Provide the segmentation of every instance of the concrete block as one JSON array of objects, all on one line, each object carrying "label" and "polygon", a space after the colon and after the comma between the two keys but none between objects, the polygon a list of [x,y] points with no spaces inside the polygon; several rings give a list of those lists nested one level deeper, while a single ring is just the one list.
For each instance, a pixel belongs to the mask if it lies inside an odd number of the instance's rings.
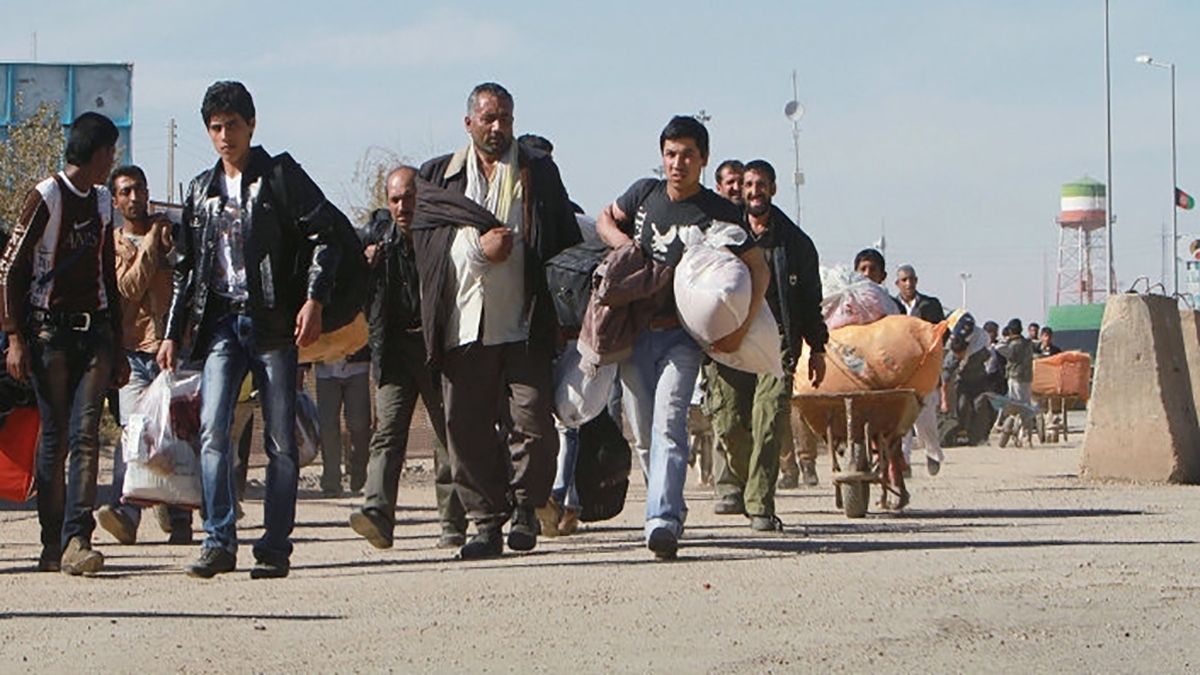
[{"label": "concrete block", "polygon": [[1189,372],[1194,403],[1200,404],[1200,312],[1186,307],[1180,310],[1181,323],[1183,339]]},{"label": "concrete block", "polygon": [[1100,331],[1093,388],[1082,447],[1081,470],[1086,478],[1151,482],[1200,483],[1200,434],[1180,316],[1176,300],[1165,296],[1126,294],[1108,298]]}]

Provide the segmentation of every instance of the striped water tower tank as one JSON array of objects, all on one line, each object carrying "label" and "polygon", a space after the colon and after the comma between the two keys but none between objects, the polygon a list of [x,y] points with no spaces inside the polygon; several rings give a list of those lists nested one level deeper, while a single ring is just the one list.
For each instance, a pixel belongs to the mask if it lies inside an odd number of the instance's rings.
[{"label": "striped water tower tank", "polygon": [[1080,180],[1061,186],[1061,212],[1059,223],[1065,226],[1091,230],[1104,227],[1105,223],[1107,205],[1105,184],[1086,176]]}]

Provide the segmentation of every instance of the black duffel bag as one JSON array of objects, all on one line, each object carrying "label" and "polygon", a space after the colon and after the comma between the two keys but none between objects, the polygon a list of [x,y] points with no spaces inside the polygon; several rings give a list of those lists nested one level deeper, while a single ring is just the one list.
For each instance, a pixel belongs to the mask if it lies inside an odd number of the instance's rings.
[{"label": "black duffel bag", "polygon": [[623,509],[629,485],[629,478],[632,467],[632,451],[619,426],[605,409],[599,416],[579,427],[579,452],[576,465],[575,484],[581,506],[580,521],[587,522],[607,520],[618,515]]}]

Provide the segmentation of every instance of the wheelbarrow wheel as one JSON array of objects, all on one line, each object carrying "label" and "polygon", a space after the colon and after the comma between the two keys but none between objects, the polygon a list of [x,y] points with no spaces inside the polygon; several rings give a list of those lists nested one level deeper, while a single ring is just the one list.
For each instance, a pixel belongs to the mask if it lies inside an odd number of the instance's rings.
[{"label": "wheelbarrow wheel", "polygon": [[1047,424],[1045,412],[1039,412],[1036,418],[1036,433],[1039,443],[1043,444],[1043,445],[1047,443]]},{"label": "wheelbarrow wheel", "polygon": [[1000,431],[999,439],[998,443],[1000,448],[1005,448],[1014,434],[1014,431],[1011,417],[1008,417],[1002,424]]},{"label": "wheelbarrow wheel", "polygon": [[[863,481],[841,482],[839,488],[843,509],[847,518],[861,518],[865,516],[867,511],[870,496],[869,483]],[[869,469],[866,448],[862,443],[855,442],[849,447],[850,456],[846,464],[855,472],[865,472]]]}]

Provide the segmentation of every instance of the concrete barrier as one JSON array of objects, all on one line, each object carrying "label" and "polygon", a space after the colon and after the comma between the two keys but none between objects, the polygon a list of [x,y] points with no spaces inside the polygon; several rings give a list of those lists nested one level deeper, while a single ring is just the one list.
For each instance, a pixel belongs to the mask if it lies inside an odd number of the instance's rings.
[{"label": "concrete barrier", "polygon": [[[1200,312],[1185,307],[1180,309],[1180,314],[1183,340],[1190,377],[1193,402],[1200,405]],[[1200,418],[1200,411],[1197,416]]]},{"label": "concrete barrier", "polygon": [[1108,298],[1100,331],[1093,388],[1082,447],[1081,470],[1086,478],[1146,482],[1200,483],[1200,434],[1181,320],[1176,300],[1162,296],[1127,294]]}]

